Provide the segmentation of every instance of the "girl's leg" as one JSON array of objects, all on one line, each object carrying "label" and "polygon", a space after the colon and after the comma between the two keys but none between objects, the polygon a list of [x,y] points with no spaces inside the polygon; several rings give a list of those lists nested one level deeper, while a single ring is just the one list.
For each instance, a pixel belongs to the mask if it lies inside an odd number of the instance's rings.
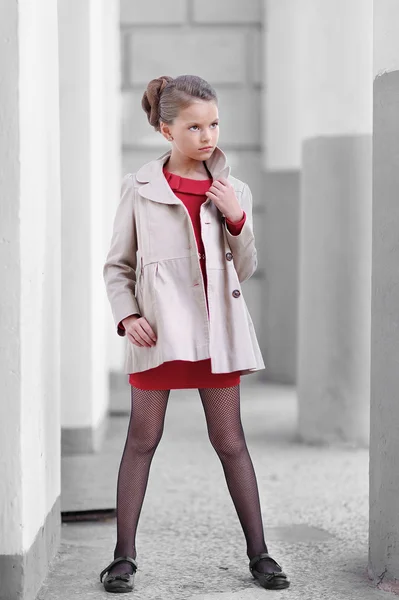
[{"label": "girl's leg", "polygon": [[[170,390],[142,390],[131,385],[131,409],[130,420],[124,449],[120,464],[117,487],[117,541],[114,553],[114,559],[121,556],[129,556],[136,559],[135,539],[137,526],[147,486],[150,468],[153,456],[162,436],[164,425],[164,421]],[[110,573],[133,572],[133,566],[126,562],[121,562],[110,569]]]},{"label": "girl's leg", "polygon": [[[248,559],[261,552],[268,552],[264,537],[263,527],[257,481],[252,461],[247,447],[240,414],[240,385],[224,388],[200,388],[199,392],[205,413],[209,438],[222,463],[227,485],[240,521],[246,539]],[[256,564],[256,569],[261,572],[281,571],[274,562],[268,559],[262,559]]]}]

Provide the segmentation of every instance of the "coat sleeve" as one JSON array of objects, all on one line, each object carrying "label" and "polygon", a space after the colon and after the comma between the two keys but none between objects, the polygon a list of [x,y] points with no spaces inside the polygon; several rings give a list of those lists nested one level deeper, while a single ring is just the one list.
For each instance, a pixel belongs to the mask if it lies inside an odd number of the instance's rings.
[{"label": "coat sleeve", "polygon": [[136,280],[137,248],[137,234],[134,207],[134,189],[132,175],[127,173],[122,180],[119,204],[116,211],[113,226],[113,231],[110,246],[103,269],[103,276],[117,332],[121,337],[126,335],[125,329],[118,326],[120,322],[129,315],[141,313],[135,295]]},{"label": "coat sleeve", "polygon": [[226,223],[229,230],[231,234],[235,236],[238,235],[241,231],[246,219],[246,215],[244,210],[243,212],[243,216],[241,220],[237,222],[233,222],[226,218]]},{"label": "coat sleeve", "polygon": [[234,265],[237,272],[239,281],[243,282],[250,278],[257,268],[257,251],[255,245],[255,239],[253,231],[252,202],[252,195],[249,187],[245,182],[241,195],[238,199],[246,217],[243,227],[238,235],[233,235],[229,230],[225,218],[224,226],[227,239],[233,255]]}]

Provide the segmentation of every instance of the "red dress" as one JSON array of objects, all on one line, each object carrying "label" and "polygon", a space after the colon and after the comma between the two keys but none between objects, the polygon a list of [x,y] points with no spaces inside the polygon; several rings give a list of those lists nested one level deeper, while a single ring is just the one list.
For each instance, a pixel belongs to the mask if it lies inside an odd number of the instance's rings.
[{"label": "red dress", "polygon": [[[211,373],[211,358],[199,361],[185,361],[181,360],[167,361],[156,367],[140,372],[129,374],[129,383],[133,386],[145,390],[149,390],[224,387],[234,386],[240,383],[240,371],[228,373]],[[212,178],[201,180],[181,177],[168,171],[164,167],[163,172],[171,188],[184,204],[189,212],[192,221],[199,253],[204,257],[204,246],[201,238],[200,215],[200,205],[208,199],[205,193],[212,185]],[[234,236],[239,234],[246,219],[245,211],[241,221],[233,223],[226,219],[229,230]],[[207,296],[207,281],[205,265],[205,258],[200,258],[200,263],[205,286],[205,292]]]}]

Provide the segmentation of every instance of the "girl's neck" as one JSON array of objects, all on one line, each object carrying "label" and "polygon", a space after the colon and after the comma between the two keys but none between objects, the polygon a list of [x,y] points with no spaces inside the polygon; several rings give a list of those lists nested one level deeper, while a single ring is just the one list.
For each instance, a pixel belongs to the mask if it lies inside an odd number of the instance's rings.
[{"label": "girl's neck", "polygon": [[175,159],[171,156],[164,165],[164,168],[169,172],[184,178],[188,178],[200,180],[208,178],[212,176],[208,172],[206,167],[204,161],[192,161],[189,164]]}]

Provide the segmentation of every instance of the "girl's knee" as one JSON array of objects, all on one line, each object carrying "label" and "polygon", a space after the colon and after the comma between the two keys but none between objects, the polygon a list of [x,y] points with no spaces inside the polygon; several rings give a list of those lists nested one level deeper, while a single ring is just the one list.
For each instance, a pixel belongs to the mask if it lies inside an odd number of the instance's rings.
[{"label": "girl's knee", "polygon": [[231,457],[240,456],[243,452],[247,451],[247,448],[244,436],[242,435],[236,436],[231,434],[231,432],[226,432],[226,434],[220,435],[210,436],[210,440],[213,447],[219,456]]},{"label": "girl's knee", "polygon": [[135,433],[134,431],[133,433],[128,441],[128,445],[131,450],[140,454],[150,454],[154,452],[159,444],[162,438],[163,433],[163,429],[157,431],[142,431]]}]

